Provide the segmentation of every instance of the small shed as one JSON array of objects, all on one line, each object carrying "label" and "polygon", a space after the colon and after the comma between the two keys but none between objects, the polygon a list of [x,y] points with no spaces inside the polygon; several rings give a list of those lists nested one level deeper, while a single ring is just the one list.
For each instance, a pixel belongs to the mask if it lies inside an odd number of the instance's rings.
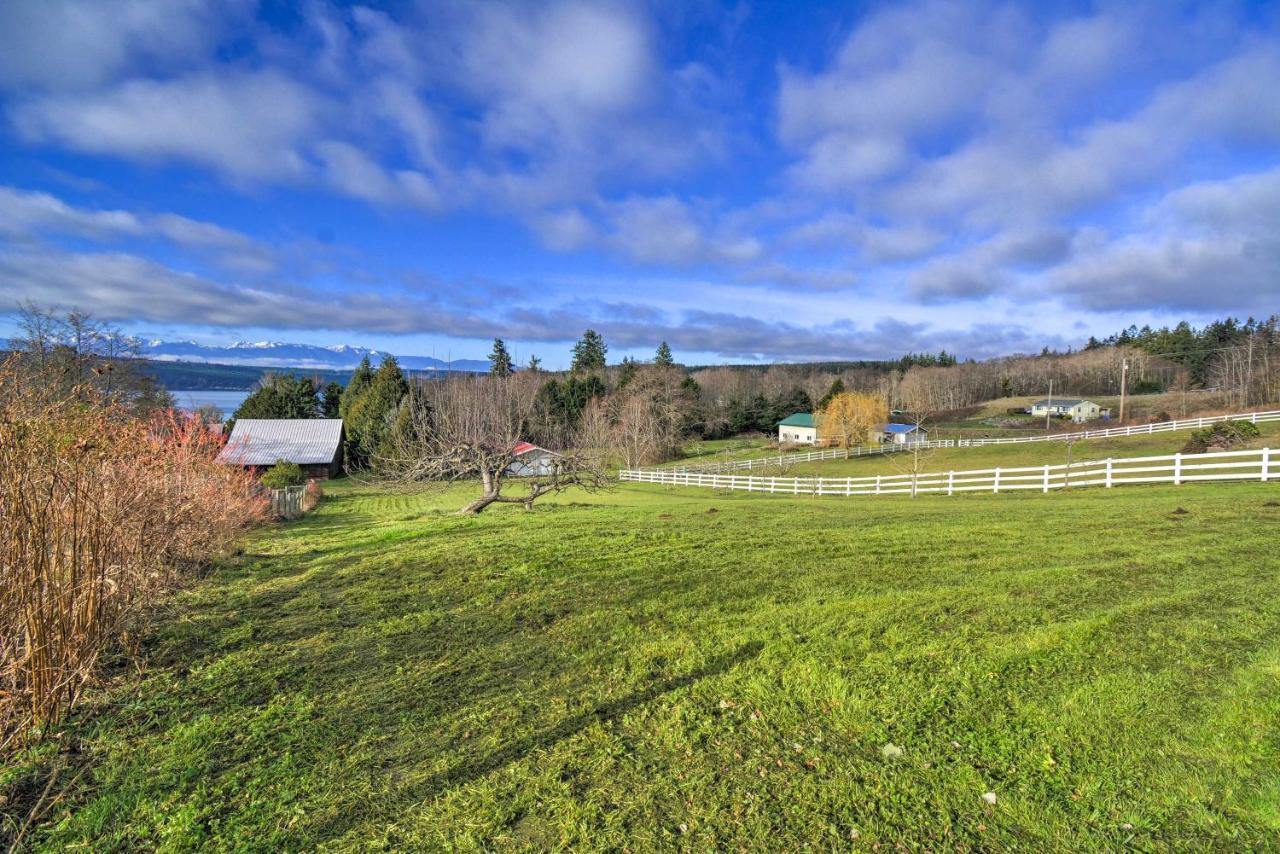
[{"label": "small shed", "polygon": [[1096,419],[1102,415],[1102,408],[1097,404],[1091,401],[1080,399],[1054,398],[1045,398],[1032,404],[1030,411],[1033,416],[1043,417],[1047,415],[1065,418],[1069,418],[1072,422],[1077,423]]},{"label": "small shed", "polygon": [[912,424],[888,423],[882,426],[882,441],[897,444],[906,444],[927,441],[927,431],[922,427]]},{"label": "small shed", "polygon": [[813,413],[795,413],[778,422],[778,442],[783,443],[808,444],[817,444],[817,431]]},{"label": "small shed", "polygon": [[342,467],[343,423],[341,419],[239,419],[235,423],[227,443],[218,458],[220,462],[252,468],[267,468],[282,460],[298,464],[308,479],[326,479],[340,474]]},{"label": "small shed", "polygon": [[560,463],[561,455],[549,450],[528,442],[520,442],[513,449],[515,459],[508,467],[506,472],[509,476],[520,477],[529,477],[542,476],[554,474]]}]

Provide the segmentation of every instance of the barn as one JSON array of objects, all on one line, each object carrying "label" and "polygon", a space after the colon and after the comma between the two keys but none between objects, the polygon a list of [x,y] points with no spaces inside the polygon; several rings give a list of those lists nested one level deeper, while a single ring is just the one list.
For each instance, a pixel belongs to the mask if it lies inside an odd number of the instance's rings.
[{"label": "barn", "polygon": [[812,413],[795,413],[777,423],[779,443],[810,444],[816,444],[818,438],[815,420]]},{"label": "barn", "polygon": [[343,423],[341,419],[239,419],[235,423],[226,445],[218,458],[223,463],[253,468],[268,468],[280,460],[297,463],[308,479],[325,479],[336,476],[342,469]]},{"label": "barn", "polygon": [[881,428],[881,441],[896,444],[912,444],[927,441],[927,431],[922,427],[910,424],[888,423]]},{"label": "barn", "polygon": [[529,477],[550,475],[554,473],[560,464],[561,455],[526,441],[515,444],[514,451],[515,460],[508,466],[506,473],[510,476],[519,477]]}]

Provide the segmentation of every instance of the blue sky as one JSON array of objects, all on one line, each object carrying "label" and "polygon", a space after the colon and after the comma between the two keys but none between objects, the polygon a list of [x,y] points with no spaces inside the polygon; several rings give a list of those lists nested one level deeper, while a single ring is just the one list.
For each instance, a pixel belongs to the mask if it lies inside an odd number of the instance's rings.
[{"label": "blue sky", "polygon": [[1130,324],[1273,313],[1280,299],[1280,3],[580,3],[388,3],[18,0],[0,5],[0,314],[25,300],[88,310],[140,335],[224,344],[238,339],[360,344],[408,354],[482,358],[494,335],[562,367],[570,344],[587,326],[603,331],[614,355],[647,355],[665,338],[684,362],[874,358],[942,348],[974,358],[1076,343]]}]

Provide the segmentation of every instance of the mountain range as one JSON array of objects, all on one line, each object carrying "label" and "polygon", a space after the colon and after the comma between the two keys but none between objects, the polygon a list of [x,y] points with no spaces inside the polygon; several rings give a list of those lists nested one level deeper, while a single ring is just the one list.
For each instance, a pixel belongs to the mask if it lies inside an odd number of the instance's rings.
[{"label": "mountain range", "polygon": [[[391,354],[374,349],[344,344],[327,346],[268,341],[256,342],[238,342],[225,346],[201,344],[193,341],[168,341],[154,339],[140,341],[140,356],[152,360],[166,362],[189,362],[262,367],[272,367],[323,370],[352,370],[367,356],[375,369],[383,357]],[[405,370],[426,371],[482,372],[489,370],[488,360],[463,359],[447,361],[428,356],[396,356],[399,363]]]}]

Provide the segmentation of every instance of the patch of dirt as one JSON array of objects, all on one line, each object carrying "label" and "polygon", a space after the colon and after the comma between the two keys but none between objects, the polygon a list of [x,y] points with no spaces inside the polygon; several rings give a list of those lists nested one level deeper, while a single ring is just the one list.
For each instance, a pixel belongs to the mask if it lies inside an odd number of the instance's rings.
[{"label": "patch of dirt", "polygon": [[720,512],[717,508],[713,507],[712,507],[705,511],[709,514],[714,514]]},{"label": "patch of dirt", "polygon": [[1262,506],[1267,507],[1280,507],[1280,502],[1274,501],[1268,501],[1264,502]]},{"label": "patch of dirt", "polygon": [[1189,511],[1181,507],[1179,507],[1172,511],[1171,510],[1171,514],[1176,516],[1181,515],[1185,515],[1189,513]]},{"label": "patch of dirt", "polygon": [[668,520],[673,518],[672,514],[667,513],[663,513],[658,516],[658,518],[664,520]]}]

